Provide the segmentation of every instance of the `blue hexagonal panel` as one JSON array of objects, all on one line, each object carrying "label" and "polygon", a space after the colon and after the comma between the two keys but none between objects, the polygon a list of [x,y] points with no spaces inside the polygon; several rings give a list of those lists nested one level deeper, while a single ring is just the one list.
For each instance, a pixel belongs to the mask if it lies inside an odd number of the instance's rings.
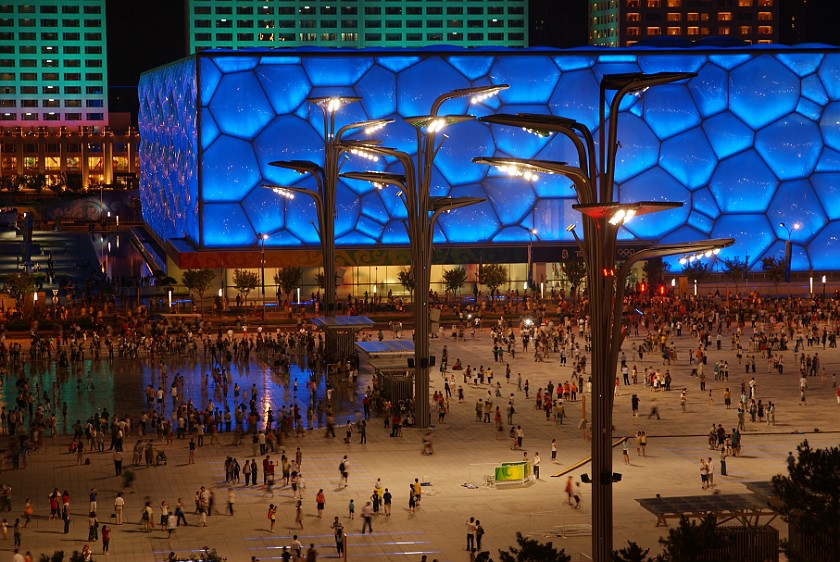
[{"label": "blue hexagonal panel", "polygon": [[[725,255],[757,259],[777,251],[784,239],[777,223],[799,220],[804,227],[794,233],[794,268],[814,267],[840,269],[831,245],[840,230],[840,54],[815,46],[772,46],[749,48],[638,49],[497,51],[453,49],[396,50],[289,50],[207,51],[144,74],[139,88],[141,143],[141,197],[144,219],[162,239],[187,238],[201,248],[254,248],[255,232],[271,232],[271,247],[317,246],[314,204],[302,197],[289,202],[258,186],[284,183],[314,189],[314,178],[269,166],[270,161],[298,159],[323,163],[323,120],[319,110],[304,101],[307,96],[362,96],[364,101],[341,108],[336,115],[336,127],[358,120],[387,117],[397,121],[373,135],[386,145],[416,156],[415,129],[401,118],[428,113],[432,101],[443,92],[485,84],[509,83],[512,88],[473,106],[465,97],[443,103],[440,114],[542,113],[573,118],[591,128],[598,143],[598,82],[604,75],[625,72],[696,71],[699,75],[688,81],[626,96],[620,106],[615,192],[625,200],[652,199],[690,202],[684,209],[637,219],[619,232],[619,239],[670,242],[713,236],[737,236],[738,244]],[[523,229],[535,224],[541,243],[571,240],[565,226],[580,222],[575,191],[566,177],[544,175],[532,183],[506,177],[469,161],[476,156],[506,156],[580,163],[570,140],[560,135],[540,139],[515,128],[474,122],[452,125],[443,132],[449,137],[432,165],[431,190],[434,195],[470,195],[487,199],[478,208],[457,210],[443,217],[434,238],[438,244],[527,243]],[[394,187],[378,190],[368,182],[340,181],[336,222],[338,246],[407,245],[404,208]],[[342,171],[371,169],[404,172],[393,158],[371,162],[347,155]],[[368,138],[361,131],[346,138]]]},{"label": "blue hexagonal panel", "polygon": [[797,114],[790,114],[757,133],[755,145],[756,150],[780,180],[785,180],[804,177],[810,174],[817,162],[822,149],[822,141],[819,127],[811,120]]},{"label": "blue hexagonal panel", "polygon": [[764,162],[754,151],[750,150],[728,159],[720,163],[711,181],[710,188],[720,208],[735,213],[748,213],[765,212],[778,184],[778,180]]},{"label": "blue hexagonal panel", "polygon": [[778,119],[795,109],[800,93],[800,80],[775,58],[770,55],[762,55],[745,63],[730,74],[730,109],[746,123],[755,129],[762,127]]}]

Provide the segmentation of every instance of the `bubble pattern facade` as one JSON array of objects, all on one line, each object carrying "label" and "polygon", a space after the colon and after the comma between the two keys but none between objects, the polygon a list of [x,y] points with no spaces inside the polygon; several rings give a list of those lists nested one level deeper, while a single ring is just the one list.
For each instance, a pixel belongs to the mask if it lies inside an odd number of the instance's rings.
[{"label": "bubble pattern facade", "polygon": [[[266,248],[318,247],[316,208],[310,197],[287,200],[260,186],[267,184],[316,188],[312,178],[270,166],[270,161],[299,159],[323,162],[323,118],[319,108],[306,102],[307,96],[360,95],[363,101],[343,107],[336,117],[338,125],[389,117],[398,120],[375,134],[384,144],[412,153],[416,150],[414,129],[399,117],[425,114],[438,94],[459,88],[505,83],[511,88],[474,106],[462,98],[445,102],[441,114],[544,113],[574,118],[592,129],[597,142],[599,83],[602,75],[629,72],[693,71],[699,74],[689,81],[657,87],[623,99],[619,119],[616,179],[619,201],[683,201],[683,208],[634,219],[620,232],[620,239],[667,243],[733,236],[737,242],[720,255],[748,259],[755,270],[764,256],[781,257],[788,233],[779,223],[803,225],[791,234],[794,270],[838,270],[840,263],[834,256],[840,244],[840,50],[824,46],[723,49],[487,50],[272,50],[206,51],[142,75],[140,87],[141,185],[144,219],[161,238],[187,238],[200,249],[256,248],[258,233],[270,233]],[[570,181],[552,175],[529,183],[470,162],[474,156],[508,156],[577,162],[571,143],[563,137],[542,138],[524,131],[475,121],[449,126],[432,174],[432,195],[483,197],[486,202],[441,216],[434,240],[438,245],[527,244],[533,227],[542,242],[573,242],[565,227],[580,221]],[[341,182],[337,191],[336,242],[339,247],[406,246],[405,211],[395,191],[349,180]],[[403,172],[395,162],[374,163],[348,154],[341,171],[374,169]]]}]

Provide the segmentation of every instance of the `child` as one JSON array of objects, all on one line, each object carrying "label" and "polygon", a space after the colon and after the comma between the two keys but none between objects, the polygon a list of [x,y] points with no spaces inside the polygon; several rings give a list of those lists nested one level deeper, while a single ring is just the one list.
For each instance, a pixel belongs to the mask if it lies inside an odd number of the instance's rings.
[{"label": "child", "polygon": [[0,523],[0,530],[2,530],[2,538],[4,541],[8,539],[8,522],[4,517]]},{"label": "child", "polygon": [[355,507],[354,500],[350,498],[348,506],[349,515],[349,519],[354,519],[355,511]]}]

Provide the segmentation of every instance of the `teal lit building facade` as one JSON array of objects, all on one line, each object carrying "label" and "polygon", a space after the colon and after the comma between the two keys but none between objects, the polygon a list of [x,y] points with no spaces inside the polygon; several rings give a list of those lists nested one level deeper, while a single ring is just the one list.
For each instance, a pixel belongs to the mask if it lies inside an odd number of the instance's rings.
[{"label": "teal lit building facade", "polygon": [[[788,234],[779,222],[802,224],[791,234],[793,270],[831,271],[840,269],[836,256],[840,242],[840,50],[816,46],[803,48],[507,50],[503,49],[232,51],[206,51],[144,74],[141,80],[141,195],[145,220],[159,236],[200,253],[254,251],[258,233],[270,233],[265,247],[274,251],[318,249],[314,203],[304,197],[287,200],[260,186],[267,184],[314,187],[311,178],[268,165],[273,160],[323,160],[322,116],[306,97],[351,94],[364,100],[346,107],[337,118],[341,124],[390,116],[398,120],[376,134],[388,146],[414,152],[414,132],[399,116],[423,115],[437,94],[458,88],[506,82],[511,88],[474,106],[466,100],[447,101],[443,114],[542,113],[571,117],[596,131],[598,120],[598,81],[605,73],[691,71],[699,74],[688,82],[659,87],[626,99],[621,108],[616,181],[619,201],[679,201],[683,208],[634,219],[623,228],[619,240],[665,243],[728,237],[737,239],[720,257],[739,257],[758,270],[762,256],[782,257]],[[539,137],[520,130],[491,127],[475,121],[447,128],[448,140],[434,162],[433,195],[482,197],[486,202],[441,217],[434,241],[439,248],[528,246],[530,230],[538,230],[540,244],[573,245],[567,226],[579,221],[574,190],[566,179],[545,177],[530,183],[469,162],[475,156],[512,156],[574,162],[577,155],[567,139]],[[337,195],[336,236],[338,248],[363,250],[408,247],[403,208],[395,193],[357,182],[341,181]],[[400,170],[393,162],[372,163],[349,156],[342,170]]]},{"label": "teal lit building facade", "polygon": [[528,47],[528,0],[260,0],[186,0],[187,52],[193,53],[212,48],[239,49],[257,47],[304,47],[309,46],[351,48],[378,47],[394,47],[413,48],[442,44],[466,47],[492,45],[504,47]]},{"label": "teal lit building facade", "polygon": [[0,0],[0,127],[104,126],[108,124],[106,18],[105,0]]}]

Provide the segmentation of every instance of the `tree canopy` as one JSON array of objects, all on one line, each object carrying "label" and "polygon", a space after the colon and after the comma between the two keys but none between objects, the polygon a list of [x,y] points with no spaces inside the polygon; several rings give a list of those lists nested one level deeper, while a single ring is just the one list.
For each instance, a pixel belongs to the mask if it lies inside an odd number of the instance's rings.
[{"label": "tree canopy", "polygon": [[300,284],[303,274],[302,268],[298,266],[287,266],[279,269],[277,273],[274,276],[274,281],[287,296],[291,294]]},{"label": "tree canopy", "polygon": [[466,282],[467,276],[466,268],[460,267],[449,270],[444,270],[443,275],[444,283],[446,291],[457,295],[459,290],[463,287]]},{"label": "tree canopy", "polygon": [[234,269],[234,285],[238,292],[242,293],[246,301],[250,292],[258,287],[260,283],[260,279],[257,273],[246,270]]},{"label": "tree canopy", "polygon": [[203,310],[203,303],[204,295],[209,288],[211,284],[216,277],[216,273],[210,269],[188,269],[183,272],[182,279],[182,284],[192,293],[196,293],[199,298],[201,307]]},{"label": "tree canopy", "polygon": [[482,267],[479,278],[481,283],[489,288],[492,295],[498,288],[508,282],[507,268],[501,264],[487,264]]},{"label": "tree canopy", "polygon": [[543,562],[547,561],[558,562],[571,562],[571,557],[565,553],[564,549],[555,549],[552,542],[544,543],[525,537],[519,532],[516,533],[517,546],[509,547],[507,551],[498,550],[501,562]]}]

